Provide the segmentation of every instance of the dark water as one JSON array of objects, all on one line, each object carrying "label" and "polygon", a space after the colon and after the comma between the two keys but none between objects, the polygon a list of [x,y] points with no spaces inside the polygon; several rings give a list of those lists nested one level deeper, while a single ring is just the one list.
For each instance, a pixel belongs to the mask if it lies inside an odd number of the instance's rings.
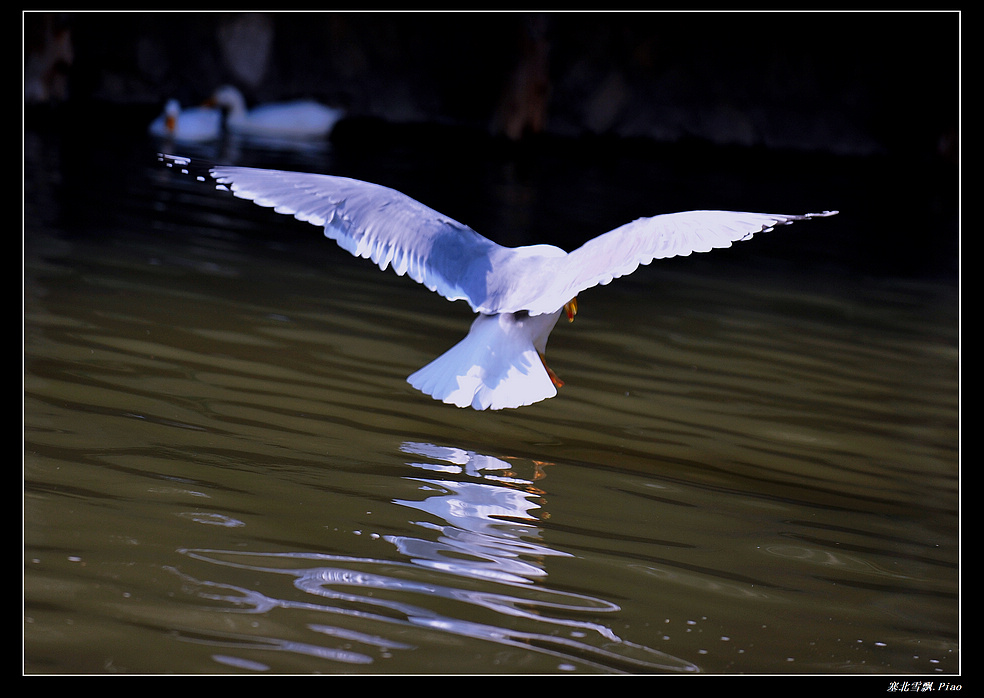
[{"label": "dark water", "polygon": [[[24,658],[26,673],[432,673],[881,674],[888,681],[916,674],[939,679],[960,672],[958,294],[945,277],[859,272],[856,259],[875,247],[857,227],[879,217],[870,211],[783,230],[734,249],[658,265],[582,296],[578,321],[554,331],[547,356],[567,383],[559,397],[522,410],[480,414],[436,403],[409,388],[404,377],[459,340],[471,322],[468,310],[340,251],[315,229],[202,188],[157,167],[140,127],[87,134],[27,130],[24,273]],[[635,216],[691,207],[701,187],[725,201],[759,190],[763,173],[744,180],[725,168],[698,182],[698,170],[617,157],[583,160],[576,151],[526,159],[446,150],[430,157],[395,140],[291,154],[239,149],[203,153],[226,161],[346,173],[396,186],[510,245],[509,234],[588,237]],[[791,181],[784,212],[826,208]],[[660,190],[651,210],[626,213],[648,185]],[[932,238],[924,227],[897,236]]]}]

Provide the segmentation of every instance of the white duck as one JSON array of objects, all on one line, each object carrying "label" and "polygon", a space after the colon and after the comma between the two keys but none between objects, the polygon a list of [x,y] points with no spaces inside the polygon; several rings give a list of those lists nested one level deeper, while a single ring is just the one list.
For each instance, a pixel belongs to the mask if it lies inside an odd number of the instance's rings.
[{"label": "white duck", "polygon": [[325,235],[356,256],[373,260],[384,271],[388,265],[451,300],[465,300],[478,315],[465,338],[451,349],[407,378],[410,385],[445,403],[482,410],[521,407],[555,396],[561,383],[543,360],[547,338],[563,312],[571,322],[577,310],[578,293],[628,274],[652,260],[720,248],[794,221],[833,215],[837,211],[800,215],[782,215],[720,211],[693,211],[640,218],[593,239],[569,253],[548,244],[506,248],[397,191],[382,186],[342,177],[240,167],[199,165],[182,156],[161,155],[162,163],[205,180],[209,177],[236,196],[324,228]]},{"label": "white duck", "polygon": [[178,143],[190,143],[211,141],[220,138],[222,130],[222,116],[219,110],[208,107],[200,107],[182,108],[177,99],[169,99],[162,114],[152,121],[148,128],[151,135],[159,138],[171,140]]},{"label": "white duck", "polygon": [[276,139],[313,139],[326,137],[344,114],[343,110],[329,107],[312,100],[298,100],[265,104],[247,110],[245,98],[237,88],[227,85],[215,91],[209,102],[226,112],[225,121],[228,131],[236,135]]}]

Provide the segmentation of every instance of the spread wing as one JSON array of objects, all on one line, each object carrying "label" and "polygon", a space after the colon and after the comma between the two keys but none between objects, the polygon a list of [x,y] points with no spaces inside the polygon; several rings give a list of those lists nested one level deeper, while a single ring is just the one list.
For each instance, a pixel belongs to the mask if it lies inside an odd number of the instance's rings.
[{"label": "spread wing", "polygon": [[[554,313],[585,289],[609,282],[659,258],[687,255],[722,247],[794,221],[835,214],[835,211],[801,215],[781,215],[719,211],[691,211],[638,219],[591,240],[570,254],[548,244],[511,248],[498,245],[464,225],[391,188],[343,177],[231,166],[208,166],[206,174],[237,196],[324,228],[325,235],[356,256],[373,260],[384,271],[389,265],[398,275],[406,275],[451,300],[466,300],[475,312],[490,314],[527,310],[531,315]],[[161,155],[162,160],[170,166],[188,170],[194,166],[189,158]]]},{"label": "spread wing", "polygon": [[716,248],[726,248],[735,242],[749,239],[757,233],[768,232],[777,226],[811,218],[835,215],[836,211],[799,215],[787,215],[718,211],[688,211],[638,219],[590,240],[564,257],[546,261],[550,283],[539,289],[537,298],[531,298],[525,307],[533,314],[552,312],[583,291],[597,285],[603,285],[657,259],[689,255],[694,252],[706,252]]},{"label": "spread wing", "polygon": [[[509,249],[496,244],[464,225],[427,207],[402,193],[386,187],[343,177],[231,166],[211,166],[199,178],[211,176],[217,184],[232,191],[234,195],[323,228],[326,236],[357,257],[370,259],[384,270],[389,266],[399,275],[406,275],[450,300],[466,300],[476,312],[497,312],[487,304],[487,284],[493,260],[508,255]],[[162,155],[162,160],[171,167],[193,171],[194,164],[188,158]]]}]

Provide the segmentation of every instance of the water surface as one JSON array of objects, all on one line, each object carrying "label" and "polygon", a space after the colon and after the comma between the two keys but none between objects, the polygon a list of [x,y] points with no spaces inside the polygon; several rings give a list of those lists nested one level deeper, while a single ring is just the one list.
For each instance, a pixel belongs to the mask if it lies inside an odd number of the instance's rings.
[{"label": "water surface", "polygon": [[[24,277],[24,654],[27,673],[450,673],[865,674],[942,676],[959,672],[958,303],[953,283],[749,261],[666,263],[582,295],[579,318],[553,332],[547,358],[567,383],[559,397],[522,410],[480,413],[435,403],[406,385],[405,377],[459,340],[471,322],[468,310],[342,252],[312,228],[199,187],[155,166],[152,142],[73,144],[44,132],[27,136]],[[531,172],[499,161],[467,184],[491,189],[470,205],[483,218],[465,221],[484,233],[549,219],[561,196],[530,185]],[[389,184],[402,180],[437,193],[454,178],[410,153],[386,151],[356,165]],[[601,232],[583,193],[604,187],[604,169],[570,167],[572,221]],[[328,171],[337,153],[283,155],[274,165]],[[223,160],[255,163],[268,152],[217,153]]]}]

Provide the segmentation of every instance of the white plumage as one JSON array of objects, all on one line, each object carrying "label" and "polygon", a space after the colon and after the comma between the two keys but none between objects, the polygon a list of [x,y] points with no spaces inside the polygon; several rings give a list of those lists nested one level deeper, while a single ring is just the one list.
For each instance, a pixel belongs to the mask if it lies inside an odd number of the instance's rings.
[{"label": "white plumage", "polygon": [[[569,253],[549,244],[505,248],[396,190],[344,177],[230,166],[203,166],[202,178],[210,177],[237,196],[323,228],[325,235],[356,256],[370,259],[384,270],[389,267],[451,300],[465,300],[478,315],[466,337],[444,354],[407,378],[409,383],[426,394],[447,403],[479,410],[521,407],[555,396],[561,383],[543,361],[547,337],[564,311],[572,321],[579,292],[607,283],[657,259],[722,248],[792,221],[832,215],[837,211],[799,215],[782,215],[720,211],[693,211],[640,218],[593,239]],[[163,155],[163,163],[187,172],[194,168],[189,158]]]},{"label": "white plumage", "polygon": [[217,109],[206,107],[194,107],[182,109],[177,99],[170,99],[166,104],[163,112],[151,122],[148,128],[150,134],[156,137],[173,141],[177,143],[190,143],[205,142],[219,139],[222,132],[222,115]]},{"label": "white plumage", "polygon": [[314,139],[326,137],[344,115],[344,111],[324,105],[312,100],[297,100],[264,104],[248,109],[243,95],[234,87],[226,85],[215,91],[209,102],[225,111],[225,125],[230,133],[248,137],[271,139]]}]

